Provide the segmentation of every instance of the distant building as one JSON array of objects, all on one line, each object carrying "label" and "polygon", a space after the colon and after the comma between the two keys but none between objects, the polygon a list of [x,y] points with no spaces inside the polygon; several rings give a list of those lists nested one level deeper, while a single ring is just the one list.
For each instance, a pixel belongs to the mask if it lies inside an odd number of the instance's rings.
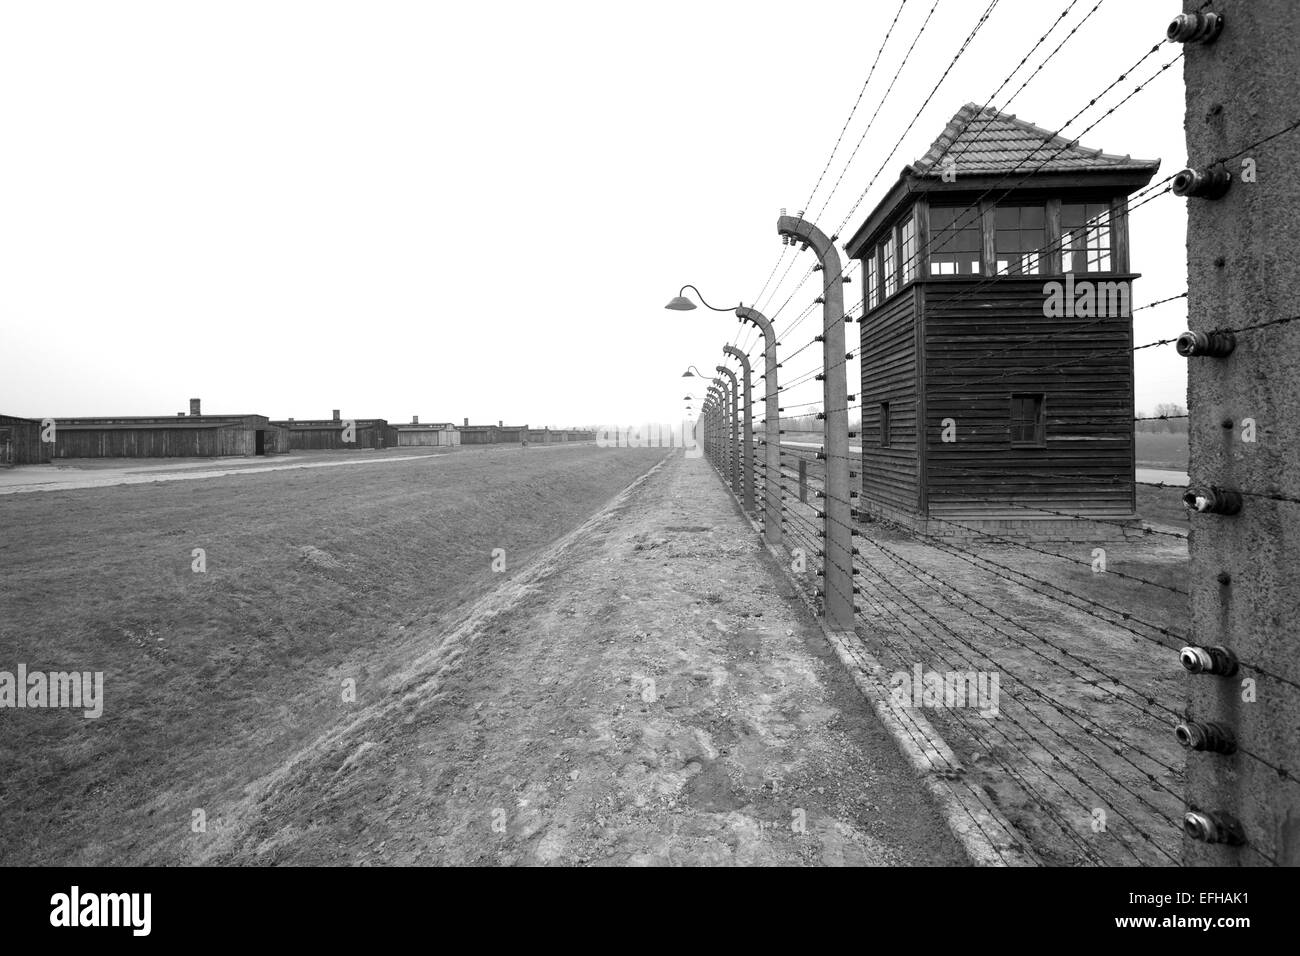
[{"label": "distant building", "polygon": [[300,420],[294,419],[280,420],[272,423],[288,431],[290,446],[293,450],[344,450],[359,449],[374,450],[394,447],[398,442],[397,430],[384,419],[344,419],[336,408],[329,420]]},{"label": "distant building", "polygon": [[567,442],[594,441],[596,436],[593,431],[572,430],[548,428],[538,429],[531,428],[527,425],[507,426],[501,420],[495,425],[470,425],[467,417],[459,430],[461,443],[466,444],[520,444],[524,442],[548,444]]},{"label": "distant building", "polygon": [[1058,519],[1052,512],[1110,518],[1132,518],[1135,512],[1131,292],[1137,273],[1131,272],[1127,196],[1150,182],[1160,163],[1090,150],[1010,115],[969,104],[957,113],[923,158],[910,165],[845,245],[849,255],[862,263],[861,379],[863,507],[945,535],[974,518],[1003,524]]},{"label": "distant building", "polygon": [[50,448],[40,441],[41,421],[6,415],[0,415],[0,466],[5,467],[21,464],[36,464],[50,461]]},{"label": "distant building", "polygon": [[252,456],[287,453],[289,449],[287,433],[270,422],[267,417],[253,414],[201,414],[199,399],[191,399],[189,416],[183,413],[170,417],[115,416],[52,419],[54,441],[47,444],[49,457],[55,459],[127,457],[136,458]]},{"label": "distant building", "polygon": [[419,423],[418,418],[407,424],[401,424],[394,426],[397,433],[397,444],[401,447],[456,446],[461,444],[460,430],[453,423]]},{"label": "distant building", "polygon": [[498,441],[502,443],[511,444],[518,444],[527,441],[530,429],[527,425],[517,426],[508,426],[498,423]]},{"label": "distant building", "polygon": [[462,444],[468,445],[489,444],[497,443],[499,439],[498,434],[498,425],[470,425],[469,419],[465,418],[464,423],[459,430]]}]

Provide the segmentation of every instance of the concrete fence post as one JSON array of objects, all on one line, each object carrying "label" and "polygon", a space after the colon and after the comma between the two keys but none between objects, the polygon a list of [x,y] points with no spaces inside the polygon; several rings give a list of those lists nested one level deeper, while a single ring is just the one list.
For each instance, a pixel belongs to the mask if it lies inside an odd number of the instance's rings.
[{"label": "concrete fence post", "polygon": [[[1300,244],[1300,180],[1293,171],[1300,130],[1272,137],[1296,121],[1300,92],[1295,46],[1296,9],[1291,0],[1184,0],[1186,109],[1185,126],[1190,169],[1212,176],[1174,179],[1175,193],[1188,195],[1188,321],[1192,333],[1234,331],[1226,349],[1178,348],[1187,361],[1192,525],[1190,545],[1191,645],[1182,655],[1188,686],[1186,720],[1177,733],[1188,746],[1183,858],[1187,865],[1299,865],[1300,861],[1300,592],[1296,577],[1300,549],[1300,322],[1267,324],[1300,313],[1300,272],[1294,263]],[[1226,193],[1203,184],[1225,181],[1216,172],[1227,172]],[[1224,17],[1218,34],[1207,15]]]},{"label": "concrete fence post", "polygon": [[725,386],[728,390],[729,405],[727,411],[729,421],[728,464],[732,489],[737,496],[742,495],[738,418],[738,382],[736,376],[729,368],[719,365],[715,369],[725,377]]},{"label": "concrete fence post", "polygon": [[711,431],[712,439],[711,443],[712,451],[711,458],[715,467],[719,472],[723,472],[720,426],[721,407],[723,403],[722,389],[716,382],[710,386],[709,392],[711,399]]},{"label": "concrete fence post", "polygon": [[718,443],[718,404],[718,399],[714,399],[714,403],[708,411],[708,457],[715,471],[719,470],[722,459],[722,447]]},{"label": "concrete fence post", "polygon": [[743,497],[745,510],[751,514],[755,513],[754,462],[752,411],[752,375],[751,366],[747,355],[735,346],[729,345],[724,347],[724,352],[738,359],[742,368],[742,387],[741,400],[743,415],[741,470],[743,483]]},{"label": "concrete fence post", "polygon": [[824,447],[820,455],[825,460],[824,545],[822,594],[827,624],[832,630],[847,631],[854,628],[854,588],[852,576],[852,540],[848,424],[848,409],[842,273],[840,259],[833,242],[814,225],[799,217],[781,215],[777,224],[778,233],[812,248],[820,261],[824,283],[823,296],[823,367]]},{"label": "concrete fence post", "polygon": [[712,424],[710,399],[706,398],[700,412],[700,419],[703,438],[702,443],[704,456],[707,461],[712,462]]},{"label": "concrete fence post", "polygon": [[781,506],[780,421],[776,341],[774,330],[769,320],[758,311],[741,306],[735,311],[742,323],[748,321],[760,329],[764,337],[765,385],[764,460],[764,537],[767,544],[775,546],[782,542]]}]

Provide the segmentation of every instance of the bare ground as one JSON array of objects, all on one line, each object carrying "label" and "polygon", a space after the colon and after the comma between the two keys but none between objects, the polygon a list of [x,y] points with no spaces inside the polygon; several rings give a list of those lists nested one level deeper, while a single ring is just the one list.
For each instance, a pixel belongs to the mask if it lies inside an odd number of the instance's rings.
[{"label": "bare ground", "polygon": [[673,456],[607,511],[594,517],[448,627],[422,633],[429,651],[392,682],[389,694],[359,703],[354,716],[252,786],[242,800],[214,809],[210,831],[188,839],[184,858],[190,862],[423,864],[953,864],[965,861],[926,794],[705,462]]},{"label": "bare ground", "polygon": [[[963,707],[926,707],[924,711],[960,759],[965,770],[955,783],[991,800],[1044,862],[1060,865],[1174,865],[1180,857],[1184,754],[1172,731],[1183,710],[1185,678],[1176,654],[1188,627],[1186,585],[1187,517],[1177,509],[1178,489],[1140,489],[1140,510],[1159,532],[1106,541],[1107,527],[1097,525],[1098,543],[1016,542],[988,535],[956,540],[914,534],[880,523],[857,523],[857,635],[889,672],[992,673],[1000,676],[1000,711],[990,719]],[[811,507],[794,501],[795,472],[786,464],[790,543],[815,550],[819,523]],[[1106,571],[1098,573],[1093,563],[1098,544],[1106,549]],[[810,461],[811,488],[821,489],[820,464]],[[819,562],[808,577],[810,585],[820,576]]]}]

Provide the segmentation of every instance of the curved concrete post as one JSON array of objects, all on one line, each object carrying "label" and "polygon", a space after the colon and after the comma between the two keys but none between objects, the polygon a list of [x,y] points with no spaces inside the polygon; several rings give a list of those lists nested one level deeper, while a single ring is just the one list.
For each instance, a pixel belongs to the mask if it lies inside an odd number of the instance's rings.
[{"label": "curved concrete post", "polygon": [[719,472],[723,470],[722,461],[722,446],[719,441],[720,426],[719,422],[722,415],[723,397],[723,389],[718,385],[709,385],[708,390],[708,458]]},{"label": "curved concrete post", "polygon": [[708,459],[711,453],[710,444],[711,407],[709,398],[706,396],[702,403],[699,415],[699,438],[704,457]]},{"label": "curved concrete post", "polygon": [[765,507],[764,538],[768,545],[779,545],[784,537],[781,521],[780,421],[776,342],[775,333],[770,321],[756,310],[741,306],[735,311],[741,322],[750,322],[760,329],[764,337],[765,389],[764,503]]},{"label": "curved concrete post", "polygon": [[729,457],[728,455],[731,484],[734,493],[739,497],[742,493],[741,481],[738,410],[739,398],[739,385],[735,373],[725,366],[719,365],[715,369],[725,377],[729,388]]},{"label": "curved concrete post", "polygon": [[751,514],[755,513],[754,459],[752,413],[752,377],[751,366],[747,355],[735,346],[726,345],[724,352],[738,359],[742,368],[742,380],[743,390],[741,396],[743,409],[742,452],[741,461],[744,509]]},{"label": "curved concrete post", "polygon": [[823,384],[825,484],[825,523],[822,597],[828,626],[834,630],[853,630],[854,624],[851,515],[846,363],[842,270],[839,256],[832,241],[814,225],[801,218],[782,215],[777,221],[778,234],[790,237],[811,247],[821,262],[823,281]]},{"label": "curved concrete post", "polygon": [[726,484],[729,480],[730,469],[728,457],[726,417],[730,402],[727,388],[720,378],[715,380],[718,393],[717,400],[718,407],[715,416],[717,459],[718,471]]}]

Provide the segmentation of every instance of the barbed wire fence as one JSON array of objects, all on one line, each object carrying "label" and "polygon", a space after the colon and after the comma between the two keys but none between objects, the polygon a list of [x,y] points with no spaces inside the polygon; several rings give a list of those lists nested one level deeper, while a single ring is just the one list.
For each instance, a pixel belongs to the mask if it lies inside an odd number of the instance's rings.
[{"label": "barbed wire fence", "polygon": [[[1096,865],[1293,864],[1300,861],[1300,796],[1296,762],[1300,680],[1288,624],[1300,616],[1300,596],[1284,569],[1300,518],[1297,406],[1291,362],[1297,353],[1296,279],[1254,267],[1248,256],[1295,249],[1297,185],[1281,172],[1296,144],[1296,77],[1287,74],[1265,108],[1245,105],[1231,77],[1240,58],[1268,50],[1281,64],[1285,0],[1196,4],[1118,76],[957,214],[977,218],[1183,60],[1188,90],[1188,169],[1138,189],[1119,210],[1125,217],[1165,197],[1188,197],[1190,285],[1123,312],[1124,336],[1093,316],[1007,347],[967,349],[931,386],[949,403],[979,390],[1004,389],[1020,375],[1064,370],[1084,357],[1122,378],[1144,350],[1174,348],[1189,361],[1190,485],[1099,476],[1085,469],[1047,473],[943,465],[924,521],[901,520],[873,475],[863,403],[879,362],[866,327],[856,348],[828,349],[827,333],[873,311],[868,291],[809,340],[783,345],[837,285],[852,281],[857,259],[827,272],[821,253],[767,319],[774,325],[812,276],[823,271],[823,294],[780,327],[777,422],[753,415],[780,457],[753,455],[744,478],[761,498],[778,493],[782,553],[818,608],[850,607],[854,633],[924,705],[938,691],[934,723],[961,760],[946,775],[974,806],[997,808],[994,845],[1030,846],[1047,862]],[[740,494],[727,382],[703,416],[705,454]],[[967,123],[988,123],[987,108],[1024,68],[1029,71],[1005,108],[1079,32],[1103,1],[1097,0],[1036,67],[1029,63],[1077,4],[1067,6]],[[1061,489],[1091,486],[1117,494],[1160,517],[1140,524],[1074,506]],[[993,714],[942,700],[950,689],[926,683],[930,674],[997,678],[1004,693],[984,702]],[[756,302],[775,303],[809,232],[801,213],[781,220],[786,243]],[[1190,307],[1187,334],[1147,341],[1133,334],[1138,315],[1181,301]],[[924,109],[998,4],[990,3],[830,240],[847,224]],[[995,269],[935,299],[948,309],[1016,280],[1009,269]],[[940,237],[927,234],[898,265],[901,275],[922,276]],[[985,503],[1006,513],[996,522],[968,518],[944,496],[962,504]],[[1017,518],[1056,522],[1047,538],[1016,534]],[[810,207],[854,116],[851,111],[805,205]],[[1108,408],[1095,420],[1072,418],[1072,427],[1116,428]],[[923,443],[943,422],[918,416],[912,428]],[[988,374],[989,360],[1009,355],[1021,361],[1012,371]],[[823,215],[858,151],[857,145],[816,214]],[[1059,265],[1065,236],[1037,253]],[[834,370],[850,371],[848,388],[826,385]],[[739,348],[747,355],[764,337],[741,335]],[[1133,416],[1130,408],[1126,441],[1134,423],[1180,416]],[[835,490],[835,468],[852,479],[847,491]],[[745,388],[736,409],[753,411],[753,394]],[[753,516],[761,527],[773,511],[754,505]],[[862,103],[880,52],[852,110]],[[1088,126],[1065,132],[1091,112]]]}]

